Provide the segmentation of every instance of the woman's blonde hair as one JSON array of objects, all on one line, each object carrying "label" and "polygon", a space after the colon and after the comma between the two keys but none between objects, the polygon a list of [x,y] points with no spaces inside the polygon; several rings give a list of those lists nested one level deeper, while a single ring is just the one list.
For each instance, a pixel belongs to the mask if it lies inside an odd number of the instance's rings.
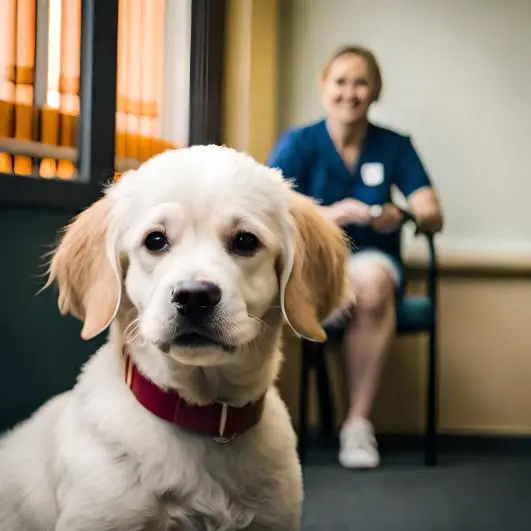
[{"label": "woman's blonde hair", "polygon": [[375,102],[379,99],[383,87],[381,70],[377,60],[373,52],[367,48],[360,45],[346,45],[336,50],[326,61],[321,72],[321,81],[324,81],[328,75],[330,69],[335,60],[346,55],[356,55],[364,59],[367,64],[370,76],[374,85],[375,95]]}]

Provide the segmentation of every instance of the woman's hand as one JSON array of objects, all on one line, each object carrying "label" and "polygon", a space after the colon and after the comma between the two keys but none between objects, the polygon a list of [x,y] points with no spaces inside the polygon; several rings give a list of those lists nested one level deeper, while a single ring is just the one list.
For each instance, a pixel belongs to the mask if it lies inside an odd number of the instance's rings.
[{"label": "woman's hand", "polygon": [[329,206],[321,207],[323,215],[329,220],[342,227],[351,224],[367,225],[370,221],[370,206],[358,200],[350,198],[346,198],[330,205]]},{"label": "woman's hand", "polygon": [[423,232],[431,234],[435,234],[441,231],[443,227],[443,215],[441,205],[436,191],[431,187],[423,187],[411,194],[408,198],[408,202],[414,215],[419,232]]},{"label": "woman's hand", "polygon": [[398,207],[392,203],[387,203],[382,206],[381,214],[371,219],[370,224],[375,231],[381,233],[390,233],[395,231],[400,227],[403,222],[403,216]]}]

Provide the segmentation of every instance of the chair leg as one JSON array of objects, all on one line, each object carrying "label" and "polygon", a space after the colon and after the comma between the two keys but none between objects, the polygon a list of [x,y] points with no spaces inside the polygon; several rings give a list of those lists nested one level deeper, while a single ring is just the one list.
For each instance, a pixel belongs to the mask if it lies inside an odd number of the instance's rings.
[{"label": "chair leg", "polygon": [[299,459],[302,466],[306,459],[308,431],[308,400],[309,382],[311,366],[311,355],[309,351],[312,346],[305,340],[301,340],[301,368],[299,394],[299,406],[298,447]]},{"label": "chair leg", "polygon": [[425,465],[434,467],[437,463],[437,426],[438,404],[438,368],[437,345],[436,324],[434,323],[429,335],[429,357],[428,361],[427,416],[425,439]]},{"label": "chair leg", "polygon": [[332,396],[328,372],[325,355],[325,344],[315,344],[313,354],[315,358],[313,361],[316,371],[317,387],[319,403],[320,429],[321,438],[328,443],[332,440],[334,432],[334,414]]}]

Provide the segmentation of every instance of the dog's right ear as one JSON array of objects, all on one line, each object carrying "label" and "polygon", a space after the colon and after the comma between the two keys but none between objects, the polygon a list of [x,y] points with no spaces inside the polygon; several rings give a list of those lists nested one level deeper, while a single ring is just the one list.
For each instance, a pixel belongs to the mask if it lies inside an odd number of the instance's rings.
[{"label": "dog's right ear", "polygon": [[61,314],[71,313],[84,322],[81,337],[87,340],[93,338],[107,328],[115,317],[120,302],[121,292],[121,273],[113,249],[109,253],[107,248],[109,220],[111,201],[108,197],[103,197],[75,218],[67,228],[52,258],[46,287],[57,281],[59,292],[58,306]]},{"label": "dog's right ear", "polygon": [[313,341],[322,342],[326,340],[326,333],[322,324],[334,311],[347,304],[349,292],[346,263],[350,253],[348,243],[343,231],[322,216],[315,201],[295,191],[290,191],[290,210],[294,222],[295,236],[287,246],[287,255],[292,255],[292,260],[284,258],[284,269],[281,279],[285,282],[284,290],[281,283],[281,302],[287,322],[295,333],[299,336]]}]

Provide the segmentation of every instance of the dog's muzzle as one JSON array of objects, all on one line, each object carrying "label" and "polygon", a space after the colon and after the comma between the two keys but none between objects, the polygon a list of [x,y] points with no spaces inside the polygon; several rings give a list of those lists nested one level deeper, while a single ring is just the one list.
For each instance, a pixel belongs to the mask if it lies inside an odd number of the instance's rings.
[{"label": "dog's muzzle", "polygon": [[180,283],[172,294],[172,303],[176,306],[178,314],[178,322],[175,335],[172,342],[175,346],[187,348],[221,348],[231,352],[235,348],[223,341],[222,336],[215,323],[220,321],[215,317],[222,298],[222,292],[218,285],[207,281],[192,280]]},{"label": "dog's muzzle", "polygon": [[214,283],[206,281],[191,280],[179,284],[172,295],[172,303],[174,303],[180,316],[193,325],[200,325],[206,320],[211,318],[222,298],[222,293],[220,287]]}]

